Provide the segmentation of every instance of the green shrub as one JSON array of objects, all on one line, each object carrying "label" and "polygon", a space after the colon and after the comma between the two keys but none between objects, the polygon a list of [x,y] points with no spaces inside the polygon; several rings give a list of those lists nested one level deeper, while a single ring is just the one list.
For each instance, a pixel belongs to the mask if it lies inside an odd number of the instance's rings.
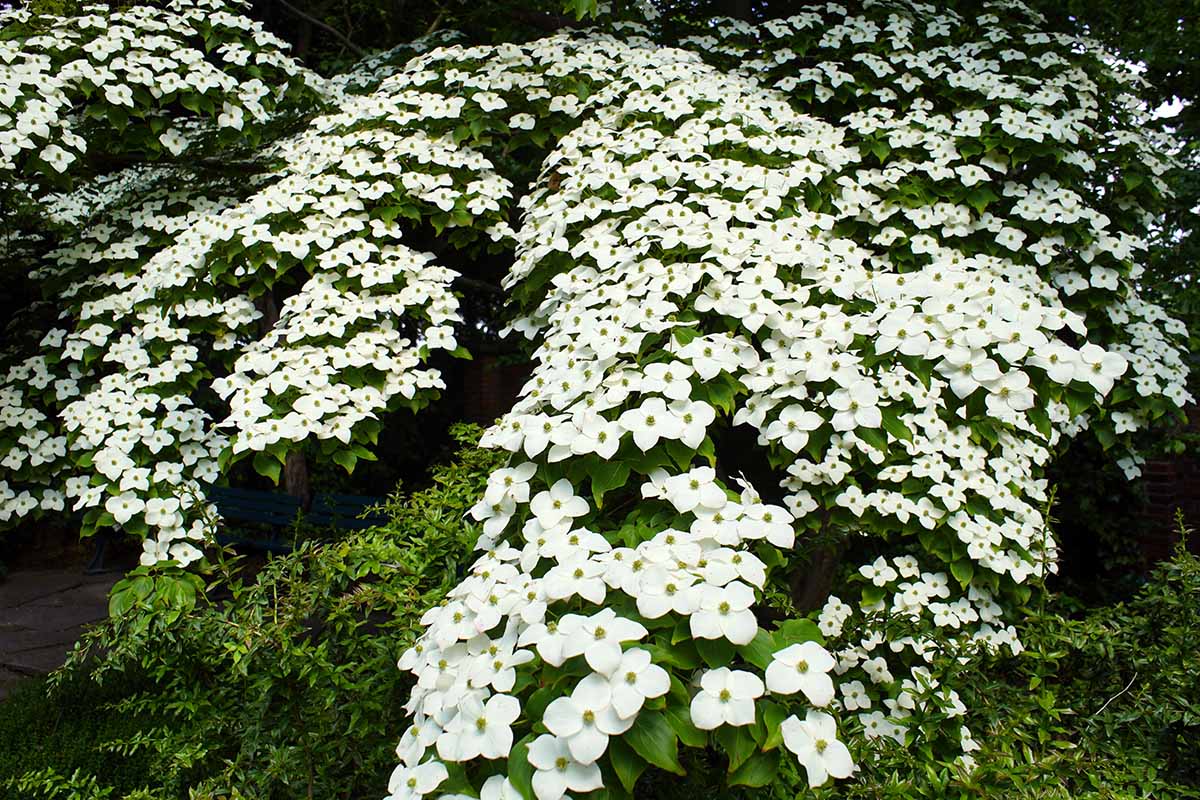
[{"label": "green shrub", "polygon": [[[1186,532],[1172,559],[1155,566],[1148,580],[1130,601],[1082,610],[1071,598],[1058,597],[1048,609],[1027,609],[1030,621],[1021,631],[1026,650],[1019,655],[963,666],[974,679],[954,683],[967,710],[964,720],[979,744],[975,769],[967,775],[954,763],[938,762],[920,737],[907,745],[856,754],[861,769],[856,779],[817,793],[822,798],[938,798],[1090,799],[1099,800],[1200,798],[1200,664],[1194,639],[1200,631],[1200,559],[1186,551]],[[775,796],[791,798],[794,784]]]},{"label": "green shrub", "polygon": [[[150,759],[141,753],[128,757],[97,747],[95,743],[127,738],[155,724],[157,719],[142,715],[112,714],[108,705],[146,687],[139,675],[118,676],[101,687],[82,676],[59,680],[51,692],[46,678],[30,679],[19,684],[0,707],[0,796],[31,797],[71,797],[70,792],[40,791],[38,787],[69,784],[73,772],[83,776],[104,776],[102,784],[124,795],[145,784],[150,771]],[[19,776],[27,776],[25,781],[18,783]]]},{"label": "green shrub", "polygon": [[[396,668],[396,660],[415,635],[420,615],[461,579],[478,532],[463,520],[501,456],[466,446],[452,464],[433,468],[431,487],[405,497],[398,489],[386,502],[390,523],[329,543],[305,542],[293,554],[273,559],[250,581],[237,558],[225,561],[216,591],[183,613],[156,612],[153,604],[94,629],[73,655],[59,690],[70,681],[92,680],[108,691],[137,675],[142,682],[114,699],[108,713],[113,719],[142,721],[106,737],[97,749],[140,759],[143,775],[154,776],[154,797],[229,798],[376,798],[385,794],[408,690],[407,676]],[[83,786],[91,773],[102,786],[116,786],[100,765],[82,756],[50,763],[56,771],[44,783],[65,785],[76,766],[83,769],[73,782]],[[473,445],[481,431],[475,426],[457,426],[455,436],[463,445]]]},{"label": "green shrub", "polygon": [[[274,559],[250,582],[232,561],[221,594],[178,616],[148,613],[103,625],[89,635],[47,697],[45,681],[28,682],[4,705],[0,720],[0,787],[14,797],[74,800],[166,800],[170,798],[376,798],[384,795],[408,684],[394,662],[417,632],[418,616],[462,577],[476,533],[463,519],[499,458],[468,446],[451,465],[435,468],[432,487],[407,496],[398,491],[387,502],[390,524],[326,544],[308,543],[289,556]],[[811,795],[829,800],[1008,798],[1027,800],[1062,798],[1186,800],[1200,796],[1200,696],[1194,636],[1200,629],[1200,561],[1181,545],[1129,602],[1087,609],[1063,596],[1045,608],[1027,609],[1023,654],[958,665],[974,677],[959,684],[968,724],[980,744],[973,773],[936,759],[917,719],[909,745],[859,750],[855,778],[812,791],[792,758],[781,758],[779,781],[761,789],[724,790],[725,757],[708,750],[690,754],[685,778],[649,769],[636,786],[639,799],[670,800],[706,797],[789,800]],[[471,445],[479,429],[459,428],[458,440]],[[930,718],[928,729],[944,728],[944,721]]]}]

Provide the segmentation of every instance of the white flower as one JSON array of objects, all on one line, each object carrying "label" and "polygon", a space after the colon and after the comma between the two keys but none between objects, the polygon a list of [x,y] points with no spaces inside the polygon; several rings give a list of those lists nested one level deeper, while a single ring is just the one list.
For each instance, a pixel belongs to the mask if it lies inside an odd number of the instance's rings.
[{"label": "white flower", "polygon": [[167,560],[170,556],[169,550],[170,546],[170,541],[151,538],[147,538],[142,541],[143,548],[143,552],[140,556],[139,561],[143,566],[152,566],[161,561]]},{"label": "white flower", "polygon": [[1124,374],[1128,366],[1127,360],[1118,353],[1107,351],[1094,344],[1089,343],[1084,345],[1079,351],[1080,362],[1075,376],[1077,380],[1091,383],[1100,394],[1108,394],[1116,378]]},{"label": "white flower", "polygon": [[638,408],[624,411],[618,421],[621,427],[632,434],[636,445],[643,451],[650,450],[661,438],[678,439],[683,429],[682,422],[668,409],[664,400],[659,397],[651,397],[643,402]]},{"label": "white flower", "polygon": [[665,670],[651,662],[651,657],[648,651],[638,648],[634,648],[624,652],[617,667],[612,671],[610,681],[612,695],[611,702],[618,715],[623,719],[634,717],[642,707],[646,699],[658,697],[667,693],[670,687],[670,678]]},{"label": "white flower", "polygon": [[450,722],[437,741],[438,755],[448,761],[467,761],[481,756],[490,760],[507,757],[513,741],[513,733],[510,726],[520,714],[520,702],[510,695],[496,694],[489,698],[485,704],[476,697],[468,697],[460,707],[458,715]]},{"label": "white flower", "polygon": [[825,784],[829,777],[846,778],[853,772],[854,765],[848,749],[837,737],[836,723],[833,716],[810,709],[803,721],[794,716],[787,717],[781,725],[784,744],[794,754],[806,769],[810,786],[815,787]]},{"label": "white flower", "polygon": [[536,465],[531,462],[526,462],[515,467],[498,469],[489,476],[484,498],[485,503],[489,505],[499,503],[507,498],[517,503],[524,503],[529,501],[529,481],[536,471]]},{"label": "white flower", "polygon": [[773,654],[773,661],[766,669],[766,686],[772,692],[778,694],[792,694],[801,690],[814,706],[827,706],[834,696],[834,685],[828,673],[837,662],[825,649],[815,642],[804,642],[791,645]]},{"label": "white flower", "polygon": [[690,617],[689,622],[693,635],[699,638],[711,639],[724,638],[737,645],[744,645],[753,640],[758,630],[757,622],[751,607],[755,601],[754,590],[744,583],[735,582],[723,587],[704,586],[700,590],[700,609]]},{"label": "white flower", "polygon": [[142,512],[145,507],[145,501],[134,492],[128,491],[119,495],[109,497],[105,504],[105,510],[112,515],[117,524],[125,524],[137,514]]},{"label": "white flower", "polygon": [[606,676],[611,676],[622,662],[621,642],[640,640],[648,634],[646,628],[639,623],[616,615],[614,610],[606,608],[588,618],[581,619],[575,629],[578,633],[568,639],[563,651],[568,657],[583,654],[589,666],[597,672]]},{"label": "white flower", "polygon": [[708,509],[718,509],[724,506],[728,501],[725,491],[717,484],[715,471],[710,467],[700,467],[681,475],[673,476],[665,481],[664,487],[667,498],[681,513],[688,513],[700,505]]},{"label": "white flower", "polygon": [[797,405],[790,405],[781,412],[778,419],[767,426],[764,434],[768,440],[779,440],[786,449],[795,453],[801,452],[809,440],[809,433],[820,427],[825,421],[821,415]]},{"label": "white flower", "polygon": [[538,493],[530,503],[530,509],[544,528],[552,528],[564,519],[574,519],[585,515],[590,511],[587,501],[575,495],[571,482],[565,478],[561,478],[549,490]]},{"label": "white flower", "polygon": [[690,711],[693,722],[701,730],[712,730],[724,724],[739,726],[754,724],[755,718],[755,699],[762,696],[764,687],[761,679],[753,673],[722,667],[705,673],[700,680],[701,689],[692,700]]},{"label": "white flower", "polygon": [[188,542],[177,542],[172,544],[169,550],[170,555],[180,566],[185,567],[194,562],[200,560],[203,556],[203,552]]},{"label": "white flower", "polygon": [[429,761],[414,767],[409,767],[402,764],[397,766],[389,779],[388,790],[390,794],[389,800],[413,800],[434,791],[448,776],[448,771],[445,765],[438,761]]},{"label": "white flower", "polygon": [[533,741],[528,747],[528,760],[536,769],[531,783],[537,800],[560,800],[568,790],[585,793],[603,787],[603,779],[597,763],[581,763],[573,756],[566,740],[549,734],[543,734]]},{"label": "white flower", "polygon": [[611,705],[611,686],[604,676],[594,673],[581,680],[570,696],[557,698],[548,705],[543,717],[543,722],[551,733],[566,740],[571,754],[576,760],[584,764],[592,764],[606,751],[609,736],[624,733],[634,722],[633,718],[623,720]]},{"label": "white flower", "polygon": [[861,379],[854,382],[844,389],[840,389],[830,394],[827,399],[828,403],[836,412],[830,421],[835,431],[847,431],[862,427],[869,428],[878,428],[882,423],[882,416],[878,406],[879,396],[878,388],[870,380]]},{"label": "white flower", "polygon": [[855,680],[838,685],[842,696],[842,703],[847,711],[851,711],[870,708],[872,703],[865,686],[861,681]]},{"label": "white flower", "polygon": [[480,800],[523,800],[523,796],[505,775],[492,775],[484,784],[480,793]]}]

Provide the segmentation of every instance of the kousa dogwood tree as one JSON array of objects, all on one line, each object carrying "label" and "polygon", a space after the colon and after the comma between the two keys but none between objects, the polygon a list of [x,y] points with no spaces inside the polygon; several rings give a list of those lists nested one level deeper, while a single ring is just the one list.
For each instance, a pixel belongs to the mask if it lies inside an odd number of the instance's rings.
[{"label": "kousa dogwood tree", "polygon": [[[530,340],[534,370],[518,401],[482,442],[513,453],[473,509],[481,552],[467,578],[423,618],[425,633],[399,660],[414,679],[390,797],[628,797],[646,768],[683,772],[690,750],[714,748],[728,761],[728,783],[763,787],[786,765],[813,786],[850,777],[873,743],[892,739],[971,767],[975,742],[947,666],[1020,643],[1020,610],[1056,563],[1044,469],[1074,436],[1093,436],[1133,474],[1132,434],[1187,403],[1179,324],[1141,296],[1139,258],[1166,198],[1164,149],[1141,130],[1136,78],[1093,44],[1048,32],[1019,4],[995,3],[973,17],[891,0],[849,9],[829,2],[759,25],[727,20],[640,22],[605,13],[595,25],[519,44],[478,46],[430,39],[365,61],[346,75],[324,81],[301,68],[234,8],[175,3],[176,23],[134,12],[55,19],[10,12],[0,53],[8,198],[39,221],[9,243],[12,258],[29,260],[62,309],[34,352],[15,353],[0,397],[6,518],[65,507],[85,511],[86,528],[116,524],[146,537],[145,562],[180,565],[201,559],[210,532],[203,491],[241,456],[271,475],[305,439],[348,466],[370,453],[382,410],[430,403],[442,384],[426,358],[435,347],[457,351],[458,274],[414,242],[511,252],[509,330]],[[230,76],[199,89],[192,71]],[[113,171],[113,151],[138,164]]]}]

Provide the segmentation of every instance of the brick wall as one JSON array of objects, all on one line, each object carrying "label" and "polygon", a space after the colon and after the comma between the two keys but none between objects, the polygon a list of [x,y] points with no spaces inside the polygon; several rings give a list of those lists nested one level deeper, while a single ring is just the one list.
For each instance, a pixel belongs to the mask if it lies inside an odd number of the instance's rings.
[{"label": "brick wall", "polygon": [[[1149,523],[1142,539],[1142,550],[1147,561],[1154,562],[1167,557],[1178,539],[1177,525],[1175,517],[1177,508],[1182,511],[1186,525],[1195,531],[1189,540],[1189,549],[1200,554],[1200,454],[1189,452],[1182,455],[1169,458],[1149,460],[1143,468],[1143,481],[1148,501],[1142,513]],[[1189,422],[1187,429],[1191,432],[1200,433],[1200,407],[1194,405],[1188,409]]]},{"label": "brick wall", "polygon": [[527,363],[519,364],[506,363],[496,356],[482,355],[465,365],[463,380],[463,409],[466,419],[486,425],[507,412],[515,402],[520,390],[531,374],[532,365]]}]

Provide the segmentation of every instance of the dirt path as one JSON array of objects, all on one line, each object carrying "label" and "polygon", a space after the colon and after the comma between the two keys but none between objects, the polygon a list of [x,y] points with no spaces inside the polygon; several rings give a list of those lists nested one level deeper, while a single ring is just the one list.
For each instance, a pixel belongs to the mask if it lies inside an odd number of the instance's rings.
[{"label": "dirt path", "polygon": [[122,577],[120,571],[96,575],[85,575],[76,567],[72,569],[35,569],[15,571],[0,583],[0,700],[5,698],[13,685],[26,677],[46,674],[61,664],[86,625],[104,618],[107,614],[107,595],[112,585]]}]

